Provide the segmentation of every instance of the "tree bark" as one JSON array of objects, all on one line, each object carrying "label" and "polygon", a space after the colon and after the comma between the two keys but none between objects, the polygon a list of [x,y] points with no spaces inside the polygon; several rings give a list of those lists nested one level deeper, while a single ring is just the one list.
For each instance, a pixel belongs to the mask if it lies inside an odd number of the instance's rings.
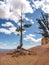
[{"label": "tree bark", "polygon": [[22,35],[22,14],[23,16],[22,9],[22,4],[21,7],[21,19],[20,24],[21,22],[20,28],[21,26],[20,37],[20,45],[22,49],[23,44],[22,40],[23,42],[22,38],[23,40]]}]

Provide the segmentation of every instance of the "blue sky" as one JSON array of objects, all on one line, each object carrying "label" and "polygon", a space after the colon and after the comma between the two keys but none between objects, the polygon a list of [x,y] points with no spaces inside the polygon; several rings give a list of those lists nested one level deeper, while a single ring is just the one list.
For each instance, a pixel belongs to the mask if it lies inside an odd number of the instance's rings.
[{"label": "blue sky", "polygon": [[[36,0],[28,0],[30,1],[24,0],[25,1],[21,0],[13,0],[15,1],[11,0],[0,0],[0,48],[7,49],[11,49],[16,48],[19,44],[19,39],[20,41],[19,36],[16,35],[18,34],[16,33],[21,34],[15,31],[18,26],[20,26],[20,22],[19,24],[18,22],[20,18],[19,15],[21,15],[21,10],[20,5],[23,4],[23,11],[24,15],[23,13],[23,19],[24,23],[30,23],[33,25],[29,28],[25,29],[25,32],[23,32],[23,45],[24,43],[23,47],[27,49],[41,44],[41,40],[42,36],[38,34],[34,33],[36,32],[40,32],[40,30],[38,28],[39,26],[36,20],[36,19],[41,17],[41,12],[48,13],[49,15],[49,8],[48,10],[49,4],[48,5],[49,1],[47,0],[40,0],[42,1],[38,0],[34,1]],[[18,5],[19,2],[19,7]]]}]

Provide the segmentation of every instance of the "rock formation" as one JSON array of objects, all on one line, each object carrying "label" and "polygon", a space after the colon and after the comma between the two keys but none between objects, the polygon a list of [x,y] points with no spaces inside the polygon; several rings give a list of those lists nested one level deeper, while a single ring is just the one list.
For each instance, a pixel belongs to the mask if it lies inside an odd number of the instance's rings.
[{"label": "rock formation", "polygon": [[43,39],[42,37],[41,44],[44,45],[49,43],[49,37],[44,37]]}]

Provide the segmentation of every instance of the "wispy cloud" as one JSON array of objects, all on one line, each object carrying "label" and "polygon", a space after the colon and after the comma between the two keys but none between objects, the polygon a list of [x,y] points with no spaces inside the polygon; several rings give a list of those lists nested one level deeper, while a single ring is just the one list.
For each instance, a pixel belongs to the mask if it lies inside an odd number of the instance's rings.
[{"label": "wispy cloud", "polygon": [[23,39],[26,41],[32,42],[33,44],[33,42],[36,43],[38,43],[36,42],[40,43],[42,38],[37,39],[33,38],[36,36],[32,34],[28,34],[30,35],[25,35],[27,36]]},{"label": "wispy cloud", "polygon": [[[30,2],[26,0],[13,0],[15,1],[11,0],[3,0],[5,1],[0,1],[0,18],[3,19],[9,19],[14,20],[14,22],[18,24],[20,27],[20,23],[18,23],[19,18],[20,20],[21,12],[21,6],[22,8],[22,12],[25,13],[33,13],[34,12],[31,6],[30,7]],[[7,23],[0,25],[3,26],[3,28],[0,28],[0,32],[7,34],[9,34],[13,33],[17,35],[17,33],[20,34],[20,32],[16,32],[16,27],[10,22],[5,22]],[[31,24],[34,24],[33,20],[28,18],[24,15],[23,14],[23,18],[27,21],[27,20],[31,22]],[[5,27],[10,27],[8,30],[4,28]],[[25,30],[23,33],[26,32]]]},{"label": "wispy cloud", "polygon": [[8,30],[3,28],[0,28],[0,32],[3,33],[7,34],[11,34],[12,33]]},{"label": "wispy cloud", "polygon": [[2,1],[0,1],[0,18],[3,18],[15,20],[15,23],[19,18],[19,17],[21,14],[21,7],[22,5],[22,9],[23,13],[33,13],[34,12],[30,5],[30,2],[26,0],[13,0],[15,1],[11,0],[4,0],[4,2]]},{"label": "wispy cloud", "polygon": [[31,22],[29,23],[34,24],[34,21],[33,20],[26,17],[24,17],[25,20]]},{"label": "wispy cloud", "polygon": [[6,27],[13,27],[14,26],[11,22],[7,22],[3,24],[1,24],[1,26]]},{"label": "wispy cloud", "polygon": [[[16,31],[17,27],[15,27],[11,22],[7,22],[3,24],[0,25],[4,28],[0,28],[0,32],[5,34],[9,34],[8,35],[12,33],[16,35],[21,33]],[[5,27],[10,27],[7,29],[3,27]],[[26,31],[23,31],[23,33],[24,35]]]},{"label": "wispy cloud", "polygon": [[[21,6],[22,4],[22,9],[23,13],[34,13],[34,10],[35,9],[35,10],[39,8],[41,8],[44,12],[49,13],[49,0],[43,0],[39,1],[39,0],[36,1],[32,0],[33,4],[32,3],[32,7],[31,6],[29,1],[25,0],[13,0],[15,1],[11,0],[4,0],[4,2],[2,1],[0,1],[0,18],[3,18],[15,20],[16,24],[17,22],[20,17],[19,17],[21,14]],[[34,9],[33,10],[32,8],[33,7],[34,7]]]},{"label": "wispy cloud", "polygon": [[[7,22],[3,24],[0,25],[3,26],[3,28],[0,28],[0,32],[2,33],[9,34],[14,33],[14,34],[18,32],[16,32],[16,28],[11,22]],[[8,29],[4,28],[5,27],[10,27]]]},{"label": "wispy cloud", "polygon": [[46,13],[49,13],[49,0],[39,0],[41,1],[37,0],[35,1],[33,0],[31,1],[33,2],[32,7],[34,7],[35,9],[42,8],[40,9]]}]

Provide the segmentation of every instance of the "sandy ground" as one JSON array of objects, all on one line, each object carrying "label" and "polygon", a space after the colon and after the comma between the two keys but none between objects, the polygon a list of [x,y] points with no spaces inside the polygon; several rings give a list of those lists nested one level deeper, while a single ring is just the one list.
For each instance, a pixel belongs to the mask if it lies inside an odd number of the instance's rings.
[{"label": "sandy ground", "polygon": [[[29,49],[31,51],[31,55],[25,54],[27,55],[20,55],[17,57],[18,56],[12,57],[12,55],[7,55],[7,52],[0,52],[0,65],[49,65],[49,45],[44,45],[46,46],[39,46]],[[10,52],[9,51],[9,53],[10,53]]]}]

